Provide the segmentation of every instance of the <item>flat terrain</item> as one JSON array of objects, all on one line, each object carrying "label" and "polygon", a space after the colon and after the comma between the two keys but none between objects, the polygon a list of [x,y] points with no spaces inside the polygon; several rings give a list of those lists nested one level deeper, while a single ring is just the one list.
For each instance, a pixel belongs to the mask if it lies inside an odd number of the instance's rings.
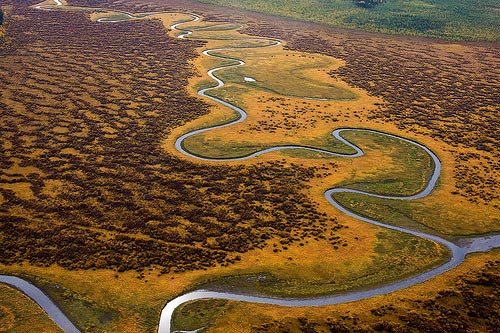
[{"label": "flat terrain", "polygon": [[18,291],[3,285],[0,285],[0,331],[5,332],[19,333],[28,332],[34,330],[38,332],[53,333],[58,333],[62,332],[45,314],[33,301]]},{"label": "flat terrain", "polygon": [[[498,268],[498,250],[495,253],[476,255],[468,259],[460,268],[433,281],[386,297],[379,297],[354,304],[347,304],[339,306],[308,309],[281,308],[233,302],[224,305],[225,312],[212,320],[215,328],[209,332],[225,332],[226,327],[237,328],[241,332],[305,332],[309,333],[324,332],[462,332],[477,331],[494,332],[499,324],[498,316],[500,310],[498,287],[499,277]],[[221,305],[212,302],[211,313],[221,313]],[[204,322],[198,321],[190,327],[199,327]],[[186,307],[185,312],[194,311]],[[202,304],[197,309],[203,308]]]},{"label": "flat terrain", "polygon": [[319,0],[302,1],[284,0],[269,1],[263,0],[199,0],[202,2],[244,9],[302,20],[326,24],[338,27],[351,28],[395,34],[427,36],[458,40],[481,40],[500,41],[498,14],[500,8],[495,0],[458,0],[454,1],[440,0],[407,1],[401,0],[389,0],[371,8],[365,8],[355,5],[356,1],[331,0],[327,1]]},{"label": "flat terrain", "polygon": [[[325,190],[333,186],[345,186],[386,194],[408,195],[422,189],[432,168],[428,156],[411,146],[373,134],[350,133],[345,135],[367,152],[360,159],[338,159],[302,151],[276,152],[243,162],[203,162],[185,157],[174,149],[175,138],[189,130],[227,121],[235,114],[197,95],[198,88],[213,86],[205,71],[230,61],[200,56],[204,49],[255,43],[258,36],[277,38],[286,42],[277,48],[217,52],[221,55],[245,59],[247,65],[219,73],[228,84],[214,93],[248,110],[248,120],[224,131],[218,129],[190,139],[185,145],[199,155],[214,157],[238,156],[274,144],[299,144],[342,151],[343,147],[328,137],[331,130],[341,127],[371,128],[419,141],[435,151],[444,165],[438,188],[428,198],[404,203],[358,195],[337,194],[344,205],[361,214],[451,239],[500,231],[499,213],[498,94],[500,73],[498,45],[453,43],[346,31],[187,1],[68,1],[74,6],[103,7],[135,13],[161,11],[201,13],[203,21],[184,25],[195,33],[181,41],[167,27],[188,18],[186,14],[139,15],[137,20],[125,20],[123,13],[109,11],[43,11],[12,1],[0,0],[1,8],[7,8],[7,39],[0,47],[0,240],[0,272],[22,276],[44,289],[84,332],[154,332],[164,302],[194,287],[208,285],[276,295],[309,296],[365,287],[407,276],[442,262],[449,254],[433,242],[370,226],[338,212],[322,197]],[[479,298],[499,292],[496,273],[499,251],[475,255],[445,276],[396,294],[345,306],[292,310],[223,302],[184,306],[175,320],[179,330],[209,325],[211,333],[239,326],[243,332],[316,331],[338,327],[375,329],[382,321],[395,328],[413,321],[419,325],[438,308],[444,314],[455,300],[470,311],[457,322],[483,328],[494,327],[499,304],[488,298],[488,318],[480,322],[473,319]],[[20,313],[36,313],[36,307],[9,302],[11,289],[0,286],[0,327],[18,327]],[[52,333],[50,323],[41,318],[34,326]],[[121,23],[94,22],[110,13]],[[455,326],[442,326],[443,331],[455,330]],[[242,320],[250,310],[256,315]],[[472,277],[461,277],[470,268]]]}]

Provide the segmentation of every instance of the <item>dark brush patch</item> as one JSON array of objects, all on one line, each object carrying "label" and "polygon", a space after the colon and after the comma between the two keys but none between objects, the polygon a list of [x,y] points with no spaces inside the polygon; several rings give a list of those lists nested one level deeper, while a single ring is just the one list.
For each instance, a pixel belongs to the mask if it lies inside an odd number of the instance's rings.
[{"label": "dark brush patch", "polygon": [[[170,130],[209,112],[209,106],[186,93],[187,80],[194,74],[188,62],[198,56],[196,48],[202,46],[201,42],[175,40],[167,37],[160,21],[136,21],[117,24],[92,23],[84,13],[36,10],[15,2],[12,11],[10,43],[0,49],[0,86],[3,96],[0,115],[0,144],[3,150],[0,159],[0,184],[28,183],[35,200],[23,199],[7,189],[0,190],[3,200],[0,211],[0,262],[11,264],[25,261],[39,265],[57,264],[69,269],[111,268],[120,271],[132,270],[141,271],[148,267],[157,267],[162,272],[202,269],[216,265],[228,265],[239,260],[239,253],[266,246],[268,239],[277,239],[282,252],[292,243],[337,232],[341,227],[335,220],[318,212],[316,204],[302,194],[306,182],[321,171],[298,166],[286,166],[280,161],[248,167],[202,166],[166,154],[160,145]],[[16,165],[20,167],[35,167],[42,172],[10,174],[6,170]],[[331,244],[341,244],[343,240],[335,238]]]}]

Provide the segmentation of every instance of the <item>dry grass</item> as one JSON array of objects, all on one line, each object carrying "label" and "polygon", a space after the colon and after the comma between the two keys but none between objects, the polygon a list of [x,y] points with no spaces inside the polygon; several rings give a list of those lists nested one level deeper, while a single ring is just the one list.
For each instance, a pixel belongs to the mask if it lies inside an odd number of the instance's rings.
[{"label": "dry grass", "polygon": [[[195,88],[207,84],[206,71],[219,61],[198,56],[201,50],[236,43],[227,41],[177,41],[163,37],[160,24],[146,19],[101,27],[76,14],[20,12],[30,24],[16,23],[18,28],[33,30],[30,20],[58,22],[56,28],[44,25],[35,30],[41,40],[19,54],[8,54],[2,64],[5,75],[1,102],[9,108],[4,123],[21,131],[21,136],[6,127],[0,144],[5,148],[0,185],[0,201],[4,218],[23,218],[20,223],[3,231],[4,251],[16,231],[15,262],[0,267],[2,272],[27,275],[51,294],[82,327],[107,332],[135,332],[155,330],[160,309],[167,300],[195,285],[224,276],[268,273],[280,279],[321,285],[311,292],[325,292],[322,282],[334,275],[337,290],[351,286],[368,285],[435,264],[443,253],[420,255],[435,245],[422,241],[419,253],[410,253],[403,245],[394,254],[377,254],[377,245],[399,239],[396,233],[381,237],[379,229],[342,215],[323,199],[323,190],[353,179],[361,180],[406,171],[391,153],[372,146],[369,137],[362,140],[368,155],[358,159],[327,159],[296,154],[271,153],[246,162],[211,163],[188,161],[173,148],[173,140],[187,130],[230,119],[232,115],[212,102],[198,100]],[[432,195],[420,202],[423,222],[450,235],[493,231],[499,226],[494,202],[485,206],[455,195],[457,152],[471,152],[470,146],[451,151],[449,142],[427,136],[420,127],[402,128],[373,115],[384,101],[366,86],[356,87],[344,75],[352,60],[277,48],[232,55],[247,56],[248,66],[227,73],[230,83],[222,93],[250,111],[247,123],[206,134],[197,146],[210,142],[215,153],[232,146],[292,143],[322,146],[330,144],[325,137],[336,127],[368,127],[418,140],[437,152],[444,166],[440,185]],[[320,319],[332,309],[285,309],[251,305],[231,304],[226,314],[218,319],[217,329],[249,329],[263,320],[305,315]],[[356,94],[356,100],[306,101],[286,94],[295,94],[294,87],[280,84],[271,68],[288,76],[286,82],[315,75],[308,83],[310,90],[322,87],[325,95],[331,85]],[[408,295],[431,294],[447,282],[452,273],[406,291],[356,304],[359,311]],[[236,31],[203,31],[204,37],[248,38]],[[469,259],[457,272],[480,264],[497,253]],[[155,16],[167,27],[184,16],[166,14]],[[40,243],[37,251],[18,252],[19,241],[32,246],[34,236]],[[396,263],[402,253],[401,271],[385,273],[385,265]],[[317,68],[303,68],[310,61],[337,74],[333,79]],[[253,87],[239,80],[248,75],[267,85]],[[354,39],[375,48],[379,41],[354,35]],[[184,74],[187,59],[198,74]],[[257,62],[265,57],[265,73],[257,72]],[[275,192],[294,204],[286,206],[276,199]],[[72,251],[69,257],[63,247],[85,243]],[[436,218],[428,219],[436,206],[443,207]],[[363,280],[358,277],[375,272],[375,280]],[[79,50],[72,45],[83,37],[85,45]],[[255,310],[257,315],[248,323],[248,310]],[[49,224],[56,232],[40,234]],[[142,6],[143,11],[160,10],[155,6]],[[347,311],[353,305],[344,305],[333,311]],[[48,267],[36,266],[48,262],[45,255],[52,254]],[[307,293],[301,287],[284,292]],[[128,11],[141,3],[125,3]],[[46,72],[44,63],[53,64],[51,73]],[[188,88],[189,97],[173,76]],[[307,26],[296,35],[308,34]],[[195,217],[208,212],[218,215]],[[27,258],[32,264],[18,264]],[[227,241],[222,234],[236,237]],[[281,93],[269,93],[269,87]],[[380,90],[387,83],[379,81]],[[245,240],[257,241],[251,246]]]},{"label": "dry grass", "polygon": [[[217,73],[228,83],[224,88],[211,92],[244,108],[248,113],[248,119],[243,123],[222,129],[215,130],[186,140],[186,146],[190,151],[203,155],[215,157],[233,156],[238,154],[239,150],[250,151],[260,147],[289,144],[313,145],[323,147],[329,144],[323,141],[342,118],[348,120],[360,110],[367,113],[379,100],[369,96],[363,91],[349,86],[343,81],[330,78],[327,73],[335,70],[342,66],[342,62],[333,58],[296,52],[284,51],[282,45],[277,47],[248,49],[240,51],[216,51],[220,55],[235,57],[246,62],[246,66],[224,70]],[[200,118],[174,131],[165,146],[169,153],[176,154],[172,142],[179,135],[191,129],[206,126],[212,123],[218,123],[233,117],[232,112],[213,102],[212,114]],[[209,38],[218,38],[223,40],[210,40],[202,49],[208,49],[232,46],[237,47],[234,41],[229,42],[224,39],[251,40],[252,36],[225,31],[212,31]],[[193,63],[198,73],[204,73],[221,61],[202,56]],[[190,86],[196,88],[190,91],[194,97],[200,84],[207,84],[205,75],[200,75],[190,80]],[[206,38],[206,30],[196,30],[190,39]],[[299,97],[291,97],[289,95],[316,98],[332,98],[330,101],[309,101]],[[256,79],[258,83],[249,83],[242,80],[246,76]],[[186,28],[197,29],[191,25]]]},{"label": "dry grass", "polygon": [[[366,329],[382,320],[405,325],[398,318],[404,314],[409,314],[413,311],[418,311],[418,305],[432,300],[438,299],[449,292],[454,292],[464,283],[460,281],[460,276],[476,274],[476,277],[469,277],[473,280],[479,277],[485,266],[485,262],[498,262],[500,256],[499,250],[485,254],[476,254],[467,258],[461,266],[432,280],[416,286],[384,296],[380,296],[358,302],[332,306],[309,308],[296,308],[269,306],[263,305],[231,302],[224,306],[224,310],[215,320],[214,325],[206,332],[226,332],[230,328],[232,332],[255,332],[262,331],[269,332],[264,328],[277,327],[279,323],[286,326],[281,326],[282,330],[286,328],[291,332],[304,332],[295,318],[306,318],[309,323],[323,323],[317,329],[322,332],[321,327],[325,328],[327,319],[346,325],[344,329],[362,328]],[[387,314],[382,319],[375,310],[386,309]],[[482,292],[481,288],[488,288],[479,286],[478,292]],[[486,320],[494,321],[494,318],[486,318]],[[457,299],[457,304],[464,299]],[[493,293],[496,290],[493,284]],[[488,297],[484,293],[482,297]],[[252,312],[252,316],[247,315]],[[336,328],[340,329],[342,325]]]},{"label": "dry grass", "polygon": [[0,284],[0,332],[20,333],[29,332],[54,333],[62,332],[46,315],[40,307],[30,299],[20,292],[3,284]]}]

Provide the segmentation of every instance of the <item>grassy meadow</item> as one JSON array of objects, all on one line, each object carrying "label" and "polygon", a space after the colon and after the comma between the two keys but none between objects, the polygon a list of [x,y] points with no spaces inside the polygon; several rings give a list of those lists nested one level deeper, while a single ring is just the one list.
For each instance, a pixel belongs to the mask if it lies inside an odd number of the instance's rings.
[{"label": "grassy meadow", "polygon": [[[72,44],[51,55],[52,43],[72,29],[55,29],[22,57],[40,53],[26,73],[42,78],[6,87],[2,102],[13,110],[24,111],[6,120],[30,133],[7,135],[2,142],[10,161],[2,170],[7,182],[0,184],[0,202],[9,216],[20,216],[15,237],[4,231],[1,240],[16,238],[17,243],[4,245],[19,255],[20,243],[32,257],[0,264],[0,273],[21,276],[43,289],[84,332],[155,332],[161,309],[167,301],[189,290],[205,286],[272,295],[295,297],[322,295],[369,287],[410,276],[442,263],[449,255],[445,249],[432,241],[376,227],[342,214],[325,200],[323,191],[337,185],[390,195],[408,195],[423,189],[432,171],[431,159],[421,150],[399,140],[364,132],[345,132],[345,137],[363,149],[367,155],[359,158],[334,158],[298,149],[267,154],[251,160],[220,164],[190,159],[176,151],[173,142],[189,130],[230,122],[236,115],[231,111],[197,95],[199,88],[214,86],[205,73],[212,67],[234,62],[200,55],[207,48],[263,46],[266,42],[238,32],[236,24],[203,21],[184,25],[195,32],[184,40],[166,39],[164,30],[188,15],[171,13],[138,16],[129,22],[126,15],[114,11],[90,13],[76,22],[91,42],[79,57]],[[354,211],[384,221],[451,237],[498,230],[494,208],[475,204],[453,194],[455,161],[446,144],[431,137],[406,131],[389,122],[372,122],[370,117],[384,100],[333,75],[348,64],[332,56],[287,50],[285,45],[279,47],[216,51],[220,55],[243,59],[247,65],[217,72],[228,83],[224,88],[209,92],[249,111],[245,123],[191,137],[184,147],[194,154],[217,158],[241,156],[273,145],[296,144],[352,154],[352,149],[331,138],[331,130],[340,127],[368,128],[404,136],[423,143],[438,154],[443,164],[441,180],[431,196],[413,203],[376,199],[354,194],[337,194],[336,199]],[[481,34],[495,40],[491,18],[481,10],[489,1],[471,11],[471,18],[457,13],[456,22],[464,30],[448,25],[447,9],[465,11],[466,2],[388,2],[369,11],[357,8],[347,1],[206,1],[336,25],[388,32],[473,40]],[[263,332],[262,323],[306,317],[318,320],[333,315],[368,318],[375,307],[398,305],[405,311],[414,305],[432,299],[445,287],[453,287],[456,276],[470,269],[479,270],[486,260],[498,260],[499,251],[469,257],[463,266],[424,284],[383,297],[338,306],[293,309],[232,302],[203,301],[182,305],[174,318],[175,329],[182,330],[208,327],[207,332]],[[27,323],[41,332],[58,332],[35,305],[13,289],[0,285],[0,328],[22,333]],[[60,106],[61,116],[51,108],[36,121],[26,118],[41,106],[23,108],[18,97],[37,98],[42,93],[48,105]],[[43,182],[50,170],[34,172],[33,162],[13,148],[26,147],[36,162],[46,154],[58,164],[50,180]],[[213,249],[199,256],[203,259],[221,256],[225,245],[233,257],[195,266],[198,250]],[[47,228],[47,220],[82,232],[71,239],[69,231]],[[33,124],[57,124],[49,139],[35,137],[46,132]],[[100,48],[113,47],[95,61],[93,49],[101,36]],[[58,64],[52,77],[40,66],[41,60]],[[93,21],[106,17],[125,21],[104,27]],[[162,56],[162,52],[195,44],[183,54]],[[256,238],[263,240],[254,247],[228,247]],[[180,64],[192,72],[182,78],[186,89],[179,89]],[[63,242],[42,243],[54,235],[66,237]],[[85,249],[102,248],[99,252],[82,252],[76,245],[83,243]],[[79,88],[66,98],[60,98],[71,85]],[[72,106],[83,93],[90,102]],[[84,139],[78,150],[73,149],[76,135]],[[487,17],[472,28],[473,15]],[[46,144],[36,151],[29,146],[36,141]],[[297,175],[287,176],[279,171],[298,169]],[[55,254],[64,255],[63,260],[47,262]],[[60,206],[61,216],[46,207]],[[22,20],[35,19],[28,10]],[[173,72],[154,71],[164,65]],[[81,124],[70,127],[70,121],[81,119]],[[31,208],[51,212],[47,217]],[[249,230],[271,231],[252,235]],[[228,186],[234,174],[236,186]],[[289,331],[300,332],[296,324]],[[41,89],[30,90],[35,82]],[[122,154],[124,159],[108,160]],[[36,242],[27,237],[36,233]],[[179,108],[190,100],[189,108]],[[89,194],[84,199],[75,194]],[[130,33],[129,39],[118,39]],[[54,144],[53,136],[62,143]]]},{"label": "grassy meadow", "polygon": [[41,308],[29,298],[17,290],[4,285],[0,284],[0,332],[20,333],[29,332],[60,333],[62,332],[57,325],[52,322],[45,314]]}]

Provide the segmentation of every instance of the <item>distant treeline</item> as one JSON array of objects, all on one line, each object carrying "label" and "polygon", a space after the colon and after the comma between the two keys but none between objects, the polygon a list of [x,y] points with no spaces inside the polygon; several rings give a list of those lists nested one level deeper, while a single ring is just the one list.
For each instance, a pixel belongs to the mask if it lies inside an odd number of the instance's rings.
[{"label": "distant treeline", "polygon": [[438,0],[424,1],[390,0],[312,0],[305,1],[285,0],[196,0],[200,2],[245,9],[312,22],[316,22],[341,27],[395,34],[427,36],[455,40],[477,40],[500,41],[500,33],[498,15],[498,0]]},{"label": "distant treeline", "polygon": [[354,4],[359,7],[368,8],[372,8],[379,4],[381,4],[386,0],[353,0]]}]

